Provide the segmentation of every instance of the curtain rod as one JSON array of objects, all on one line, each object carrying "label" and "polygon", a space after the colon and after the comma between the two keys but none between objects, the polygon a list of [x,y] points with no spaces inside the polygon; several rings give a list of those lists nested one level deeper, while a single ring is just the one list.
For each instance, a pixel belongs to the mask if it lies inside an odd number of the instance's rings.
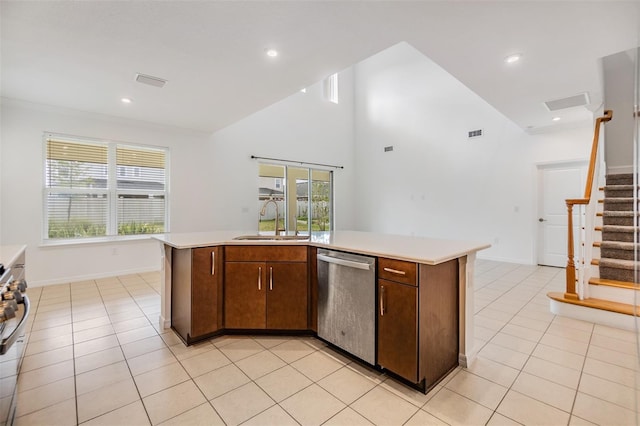
[{"label": "curtain rod", "polygon": [[263,157],[252,155],[251,155],[250,159],[258,159],[276,161],[282,162],[293,163],[301,165],[313,165],[326,167],[330,167],[338,169],[344,169],[344,167],[342,166],[326,164],[318,163],[290,160],[273,158]]}]

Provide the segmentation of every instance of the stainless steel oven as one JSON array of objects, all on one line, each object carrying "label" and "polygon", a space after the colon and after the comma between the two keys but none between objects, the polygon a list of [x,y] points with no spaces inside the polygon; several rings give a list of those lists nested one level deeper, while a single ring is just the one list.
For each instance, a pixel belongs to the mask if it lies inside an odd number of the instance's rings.
[{"label": "stainless steel oven", "polygon": [[30,302],[26,293],[26,282],[24,278],[24,253],[9,267],[0,269],[1,273],[0,278],[0,426],[11,425],[15,414],[17,394],[17,386],[18,374],[24,353],[26,324],[30,313]]}]

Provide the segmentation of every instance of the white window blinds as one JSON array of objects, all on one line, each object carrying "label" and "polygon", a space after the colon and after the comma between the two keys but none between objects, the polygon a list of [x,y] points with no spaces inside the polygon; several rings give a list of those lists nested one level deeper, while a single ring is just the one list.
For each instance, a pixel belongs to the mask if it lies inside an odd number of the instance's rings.
[{"label": "white window blinds", "polygon": [[116,147],[117,180],[117,217],[118,235],[160,233],[164,232],[164,221],[166,208],[165,199],[165,151],[120,146]]},{"label": "white window blinds", "polygon": [[48,135],[45,139],[46,158],[45,163],[45,219],[45,239],[59,239],[122,235],[162,233],[166,231],[167,205],[166,176],[167,150],[105,142],[81,141]]}]

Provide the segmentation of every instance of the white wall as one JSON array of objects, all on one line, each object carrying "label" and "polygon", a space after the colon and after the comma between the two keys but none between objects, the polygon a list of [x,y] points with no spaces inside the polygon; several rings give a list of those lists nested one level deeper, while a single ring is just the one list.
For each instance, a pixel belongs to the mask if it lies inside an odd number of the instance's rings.
[{"label": "white wall", "polygon": [[[535,264],[536,212],[536,163],[588,158],[592,131],[587,127],[531,137],[430,60],[404,42],[355,65],[355,97],[357,218],[356,229],[441,238],[474,240],[491,243],[494,247],[479,253],[479,257]],[[485,136],[468,140],[467,131],[482,128]],[[384,153],[384,147],[393,145],[394,151]]]},{"label": "white wall", "polygon": [[27,244],[28,279],[35,285],[64,282],[160,269],[159,243],[150,239],[93,244],[47,247],[42,247],[43,133],[50,132],[166,147],[170,148],[170,218],[171,232],[186,232],[228,229],[257,232],[258,214],[256,199],[258,184],[257,162],[248,158],[251,154],[270,157],[344,165],[345,169],[335,171],[336,225],[342,228],[352,228],[353,172],[353,94],[352,73],[348,71],[340,75],[341,101],[336,106],[323,98],[322,82],[310,87],[305,94],[298,93],[213,135],[18,101],[2,99],[2,159],[0,177],[0,226],[1,244]]},{"label": "white wall", "polygon": [[[588,158],[592,128],[582,128],[529,136],[411,46],[402,43],[340,73],[340,104],[325,101],[321,82],[212,135],[128,120],[3,99],[1,112],[0,215],[0,244],[28,244],[29,279],[37,285],[159,269],[159,244],[151,240],[41,248],[42,217],[43,131],[169,147],[171,163],[170,211],[172,232],[219,230],[256,231],[257,223],[258,161],[250,159],[251,155],[342,165],[346,168],[335,170],[335,228],[485,241],[495,246],[481,253],[481,257],[528,263],[535,263],[536,207],[536,163]],[[467,130],[482,128],[486,134],[477,140],[467,140]],[[384,153],[383,146],[394,145],[394,152]]]},{"label": "white wall", "polygon": [[297,93],[214,134],[208,147],[211,160],[209,180],[213,183],[222,183],[216,194],[210,212],[218,229],[257,231],[258,221],[257,193],[258,183],[258,161],[250,159],[250,155],[327,164],[342,165],[344,169],[334,169],[335,207],[335,229],[352,229],[354,225],[353,156],[354,152],[353,137],[353,77],[350,69],[339,74],[340,101],[336,105],[324,99],[322,82],[308,87],[306,93]]},{"label": "white wall", "polygon": [[633,144],[635,121],[633,114],[634,110],[635,81],[636,63],[639,48],[630,50],[612,55],[603,58],[604,95],[604,108],[613,110],[613,119],[604,126],[604,132],[606,132],[605,158],[608,172],[612,174],[633,172]]},{"label": "white wall", "polygon": [[206,182],[208,162],[201,154],[201,148],[207,144],[209,135],[162,126],[11,100],[3,99],[1,112],[2,118],[2,161],[0,169],[1,244],[27,244],[28,279],[35,284],[55,283],[141,271],[160,269],[159,243],[149,239],[134,241],[50,247],[42,247],[43,183],[43,132],[50,132],[166,147],[170,149],[171,174],[170,193],[172,231],[184,232],[213,228],[209,216],[200,206],[211,196],[211,186]]}]

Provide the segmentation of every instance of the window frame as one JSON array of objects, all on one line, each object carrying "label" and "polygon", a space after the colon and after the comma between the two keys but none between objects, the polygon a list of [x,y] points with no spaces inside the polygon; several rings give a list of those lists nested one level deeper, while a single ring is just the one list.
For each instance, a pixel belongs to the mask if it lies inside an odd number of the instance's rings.
[{"label": "window frame", "polygon": [[[286,234],[302,232],[300,235],[309,235],[314,232],[329,232],[334,230],[335,193],[334,188],[334,175],[333,170],[322,167],[314,167],[305,163],[299,165],[285,164],[276,161],[272,162],[259,162],[257,174],[258,179],[268,177],[261,174],[261,166],[268,166],[283,167],[283,177],[273,179],[281,179],[281,188],[283,191],[283,200],[284,210],[280,215],[280,219],[283,219],[284,225],[284,231]],[[307,229],[303,231],[298,231],[296,222],[295,229],[290,229],[291,213],[289,206],[289,195],[290,187],[297,188],[297,182],[291,182],[290,171],[291,167],[293,169],[306,170],[307,174],[306,182],[307,188],[307,199],[306,203],[307,213]],[[313,209],[313,193],[312,189],[314,180],[313,177],[314,172],[328,173],[329,179],[327,182],[329,186],[329,208],[328,215],[329,227],[324,231],[312,231],[314,218]],[[261,219],[261,214],[258,217],[258,234],[271,235],[266,233],[272,231],[261,231],[260,227]],[[260,185],[258,185],[258,200],[263,207],[267,200],[260,202]],[[297,211],[295,216],[297,219]]]},{"label": "window frame", "polygon": [[[42,162],[43,166],[42,177],[42,240],[44,244],[56,243],[67,244],[72,243],[93,242],[102,240],[107,241],[147,238],[155,234],[147,233],[118,235],[118,200],[120,194],[129,194],[160,195],[164,196],[164,229],[162,233],[170,233],[170,149],[167,147],[105,139],[101,139],[48,132],[44,132],[42,139]],[[48,143],[51,140],[67,141],[71,143],[103,146],[107,148],[107,159],[106,188],[77,188],[51,187],[47,177]],[[106,227],[105,235],[81,237],[49,238],[49,194],[91,194],[106,196],[107,200]],[[129,177],[126,173],[122,177],[118,172],[116,151],[117,147],[124,148],[146,150],[155,150],[164,152],[164,190],[150,189],[119,189],[117,185],[118,179]]]}]

